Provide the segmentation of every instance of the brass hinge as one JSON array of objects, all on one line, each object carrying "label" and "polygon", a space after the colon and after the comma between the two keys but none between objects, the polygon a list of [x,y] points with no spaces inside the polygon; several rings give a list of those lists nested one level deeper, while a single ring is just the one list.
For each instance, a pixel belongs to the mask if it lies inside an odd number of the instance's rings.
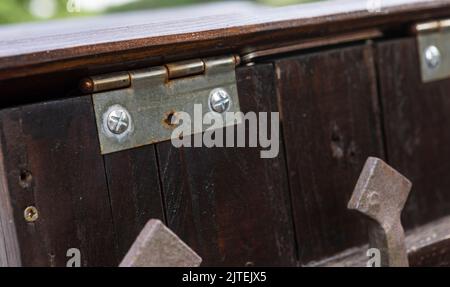
[{"label": "brass hinge", "polygon": [[422,82],[428,82],[445,79],[450,77],[450,19],[442,20],[416,24],[414,27],[414,31],[417,35],[418,50],[421,69]]},{"label": "brass hinge", "polygon": [[[90,77],[82,81],[81,86],[82,90],[92,94],[101,153],[106,154],[168,140],[173,137],[172,132],[176,127],[172,120],[181,112],[189,114],[194,121],[194,105],[202,105],[202,118],[208,111],[222,116],[223,123],[221,127],[236,124],[236,121],[228,122],[224,112],[239,112],[240,108],[236,83],[235,68],[240,62],[239,56],[228,56],[200,59],[178,62],[150,68]],[[191,134],[182,134],[186,136],[204,131],[203,127],[200,131],[193,129]]]}]

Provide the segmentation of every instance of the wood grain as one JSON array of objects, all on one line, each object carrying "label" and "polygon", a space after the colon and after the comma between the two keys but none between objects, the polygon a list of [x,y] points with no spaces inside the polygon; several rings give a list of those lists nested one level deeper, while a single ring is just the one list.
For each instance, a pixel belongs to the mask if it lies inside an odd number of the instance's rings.
[{"label": "wood grain", "polygon": [[[1,150],[4,167],[2,176],[5,180],[2,185],[8,192],[2,191],[2,203],[9,197],[13,211],[13,218],[20,248],[20,258],[22,266],[65,266],[68,259],[65,254],[69,248],[78,248],[81,252],[82,266],[113,266],[117,264],[114,247],[115,246],[109,199],[102,157],[99,149],[91,100],[88,96],[38,104],[3,110],[0,113]],[[40,215],[36,222],[28,223],[24,220],[24,208],[35,205]]]},{"label": "wood grain", "polygon": [[[437,220],[430,222],[425,225],[418,227],[407,232],[405,238],[408,255],[409,263],[411,267],[450,267],[450,217],[444,217]],[[369,247],[366,244],[365,246],[357,247],[347,250],[337,255],[320,262],[312,262],[307,266],[336,267],[362,267],[366,266],[368,258],[366,254]]]},{"label": "wood grain", "polygon": [[108,182],[108,188],[110,193],[112,210],[115,229],[117,235],[118,249],[118,258],[120,259],[124,257],[149,219],[159,219],[164,221],[164,214],[155,150],[154,146],[151,145],[139,148],[112,154],[105,156],[105,165]]},{"label": "wood grain", "polygon": [[[202,257],[204,266],[294,266],[296,262],[294,233],[290,210],[288,189],[283,151],[275,159],[260,159],[260,148],[174,148],[170,142],[157,144],[163,190],[166,203],[168,226]],[[250,111],[277,111],[273,79],[273,67],[269,64],[245,68],[240,68],[237,73],[241,110],[245,112]]]},{"label": "wood grain", "polygon": [[[395,27],[435,17],[448,17],[450,4],[447,0],[396,0],[383,2],[383,9],[381,13],[374,13],[367,11],[366,2],[358,0],[341,0],[314,3],[269,9],[261,8],[252,9],[239,5],[226,9],[223,5],[196,10],[178,11],[171,14],[167,12],[161,16],[151,12],[145,16],[140,15],[135,23],[131,14],[128,22],[121,18],[109,17],[86,21],[86,25],[60,22],[54,24],[15,26],[0,29],[0,36],[3,40],[0,44],[0,80],[52,72],[59,70],[88,69],[109,66],[113,69],[123,69],[123,65],[128,65],[137,61],[150,61],[153,65],[175,60],[232,52],[243,53],[255,50],[262,44],[266,49],[268,42],[278,46],[285,41],[291,41],[293,37],[302,39],[377,27]],[[77,29],[67,28],[76,25]],[[115,21],[123,24],[114,25]],[[61,27],[56,29],[49,25]]]},{"label": "wood grain", "polygon": [[437,81],[425,84],[421,81],[419,59],[415,37],[382,42],[377,45],[377,56],[380,84],[380,93],[383,105],[384,124],[386,137],[388,159],[390,164],[412,181],[413,185],[408,202],[405,207],[402,218],[405,228],[412,228],[443,216],[450,214],[450,164],[449,160],[450,156],[450,134],[448,130],[450,123],[450,99],[447,94],[450,89],[450,80]]},{"label": "wood grain", "polygon": [[21,266],[21,257],[16,230],[14,223],[13,212],[6,176],[4,164],[3,156],[0,152],[0,267],[16,267]]},{"label": "wood grain", "polygon": [[367,241],[366,226],[359,216],[347,210],[347,205],[359,175],[368,156],[383,157],[382,140],[379,118],[375,72],[371,45],[360,45],[350,47],[308,54],[276,61],[277,86],[282,115],[282,121],[286,144],[286,153],[294,211],[294,216],[299,247],[299,257],[302,264],[328,256]]}]

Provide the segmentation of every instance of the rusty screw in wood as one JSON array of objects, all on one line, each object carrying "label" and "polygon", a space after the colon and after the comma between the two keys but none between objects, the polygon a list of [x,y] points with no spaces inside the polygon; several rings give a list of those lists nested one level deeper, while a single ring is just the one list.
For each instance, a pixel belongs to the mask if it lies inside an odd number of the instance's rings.
[{"label": "rusty screw in wood", "polygon": [[108,130],[114,134],[118,135],[123,133],[128,130],[128,129],[130,125],[130,118],[128,113],[125,109],[121,108],[113,108],[109,113],[107,117],[107,126]]},{"label": "rusty screw in wood", "polygon": [[38,218],[39,216],[37,208],[33,206],[29,206],[25,208],[24,213],[24,217],[27,222],[35,222]]},{"label": "rusty screw in wood", "polygon": [[222,88],[218,88],[213,90],[212,90],[209,97],[209,101],[210,109],[218,113],[223,113],[229,110],[229,109],[231,105],[231,98],[228,92]]}]

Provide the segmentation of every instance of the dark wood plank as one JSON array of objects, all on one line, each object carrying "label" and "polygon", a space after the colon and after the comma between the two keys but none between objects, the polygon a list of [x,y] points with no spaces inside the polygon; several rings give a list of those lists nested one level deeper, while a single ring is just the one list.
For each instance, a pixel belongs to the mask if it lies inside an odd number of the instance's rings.
[{"label": "dark wood plank", "polygon": [[290,183],[293,201],[295,222],[299,247],[299,254],[301,263],[322,258],[364,242],[367,238],[367,232],[364,224],[359,216],[347,210],[347,204],[362,168],[368,156],[383,157],[375,74],[372,51],[371,47],[366,44],[357,46],[315,53],[276,61],[277,83],[285,140]]},{"label": "dark wood plank", "polygon": [[407,232],[406,242],[410,266],[415,267],[450,267],[450,218],[449,216],[429,222],[425,225],[415,228]]},{"label": "dark wood plank", "polygon": [[423,84],[420,75],[420,67],[416,42],[414,37],[404,39],[388,41],[377,45],[377,56],[380,84],[380,93],[382,100],[387,146],[388,162],[412,181],[413,187],[403,213],[403,222],[407,229],[423,224],[440,217],[450,214],[450,195],[448,191],[450,187],[450,134],[448,130],[450,123],[450,100],[449,96],[450,86],[450,80],[445,80]]},{"label": "dark wood plank", "polygon": [[[295,242],[290,210],[288,189],[283,151],[275,159],[260,159],[260,148],[174,148],[170,142],[157,144],[163,190],[166,203],[168,226],[202,257],[204,266],[292,266],[296,264],[295,255]],[[246,68],[240,68],[237,73],[241,111],[277,111],[276,100],[273,82],[273,67],[269,64]]]},{"label": "dark wood plank", "polygon": [[[5,186],[13,208],[14,220],[23,266],[65,266],[68,259],[65,254],[69,248],[78,248],[81,252],[82,266],[113,266],[117,264],[114,247],[114,238],[109,199],[103,163],[99,148],[91,99],[86,97],[43,103],[0,111],[1,150],[4,164],[2,177],[6,179]],[[39,213],[39,218],[34,223],[27,223],[24,219],[24,208],[35,205]]]},{"label": "dark wood plank", "polygon": [[[450,217],[444,217],[408,231],[405,239],[409,262],[410,267],[450,267]],[[352,248],[325,260],[308,265],[314,267],[318,266],[325,267],[365,267],[369,258],[366,254],[368,249],[368,245]]]},{"label": "dark wood plank", "polygon": [[257,48],[272,43],[272,47],[279,46],[281,42],[290,41],[294,38],[303,39],[382,26],[401,26],[415,21],[450,16],[448,0],[413,0],[383,1],[382,13],[374,13],[367,10],[365,1],[353,0],[345,3],[329,1],[269,9],[252,8],[243,3],[231,3],[228,8],[222,4],[216,7],[210,6],[184,11],[166,12],[150,12],[144,15],[140,14],[131,15],[127,18],[121,15],[94,19],[80,19],[79,23],[71,21],[46,24],[20,25],[0,29],[0,79],[5,79],[52,72],[59,70],[81,69],[136,61],[151,60],[156,64],[173,60],[241,51],[246,51],[248,47]]},{"label": "dark wood plank", "polygon": [[111,154],[105,156],[105,165],[110,193],[114,224],[117,236],[118,248],[118,259],[123,258],[149,219],[159,219],[164,220],[164,215],[161,192],[154,146],[147,146],[139,148]]}]

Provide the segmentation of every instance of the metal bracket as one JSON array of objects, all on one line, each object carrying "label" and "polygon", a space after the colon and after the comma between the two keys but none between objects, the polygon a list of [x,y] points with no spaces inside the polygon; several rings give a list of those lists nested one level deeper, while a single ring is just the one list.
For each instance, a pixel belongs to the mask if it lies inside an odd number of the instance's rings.
[{"label": "metal bracket", "polygon": [[348,204],[348,208],[352,210],[356,210],[365,215],[372,220],[369,226],[369,233],[370,247],[379,249],[381,255],[381,266],[400,267],[408,267],[408,259],[404,231],[401,222],[401,214],[412,186],[411,182],[405,177],[380,159],[372,157],[369,157],[366,162],[356,185],[351,198]]},{"label": "metal bracket", "polygon": [[[168,140],[172,138],[172,132],[177,127],[173,123],[173,119],[181,112],[188,113],[194,121],[194,105],[202,104],[201,118],[210,111],[222,117],[223,125],[217,125],[213,127],[217,128],[240,123],[234,119],[230,120],[225,117],[225,111],[236,112],[240,111],[235,72],[235,68],[239,63],[239,57],[234,56],[219,57],[186,61],[145,69],[92,77],[83,81],[81,85],[84,91],[92,92],[93,101],[101,150],[102,155]],[[201,128],[182,135],[187,136],[205,131]]]},{"label": "metal bracket", "polygon": [[417,34],[418,49],[421,68],[422,81],[426,83],[429,82],[445,79],[450,77],[450,20],[440,20],[442,21],[437,21],[418,24],[413,28]]},{"label": "metal bracket", "polygon": [[203,259],[194,251],[173,232],[159,220],[155,219],[151,219],[147,223],[138,236],[128,252],[118,267],[199,267]]}]

